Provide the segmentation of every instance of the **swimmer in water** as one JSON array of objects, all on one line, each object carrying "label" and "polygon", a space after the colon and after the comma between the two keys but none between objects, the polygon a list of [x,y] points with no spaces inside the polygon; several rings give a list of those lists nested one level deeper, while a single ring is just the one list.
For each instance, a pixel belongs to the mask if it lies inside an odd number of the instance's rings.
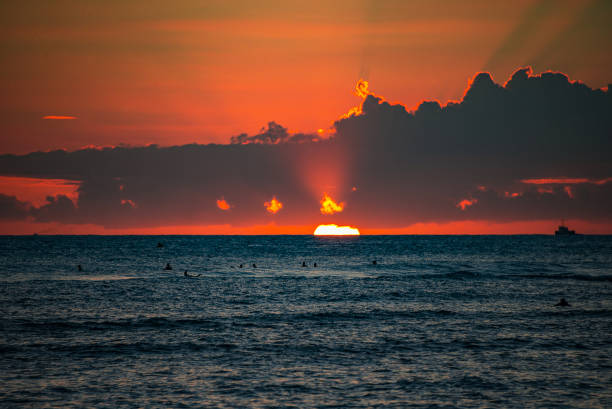
[{"label": "swimmer in water", "polygon": [[307,267],[306,262],[305,264],[305,260],[304,262],[303,260],[302,267]]},{"label": "swimmer in water", "polygon": [[316,267],[317,267],[317,263],[315,262],[313,266]]},{"label": "swimmer in water", "polygon": [[377,260],[373,260],[372,263],[373,265],[377,265]]},{"label": "swimmer in water", "polygon": [[253,268],[257,268],[256,264],[254,262],[252,265]]},{"label": "swimmer in water", "polygon": [[172,270],[172,268],[170,264],[171,263],[167,263],[164,269],[165,270]]},{"label": "swimmer in water", "polygon": [[240,263],[239,268],[243,268],[243,264],[241,264]]},{"label": "swimmer in water", "polygon": [[554,305],[556,306],[567,307],[571,305],[564,299],[566,298],[561,298],[559,302],[556,304]]},{"label": "swimmer in water", "polygon": [[201,274],[194,275],[190,275],[186,269],[184,272],[184,276],[186,277],[193,278],[201,276]]},{"label": "swimmer in water", "polygon": [[83,272],[83,269],[81,265],[79,264],[77,267],[77,268],[79,272]]}]

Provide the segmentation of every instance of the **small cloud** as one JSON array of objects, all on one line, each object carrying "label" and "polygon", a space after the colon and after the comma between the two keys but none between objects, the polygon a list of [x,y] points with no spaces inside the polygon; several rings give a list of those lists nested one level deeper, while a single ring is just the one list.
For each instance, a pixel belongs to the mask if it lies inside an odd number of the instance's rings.
[{"label": "small cloud", "polygon": [[45,115],[47,116],[43,116],[42,119],[49,120],[74,120],[78,118],[76,116],[60,115]]},{"label": "small cloud", "polygon": [[505,197],[508,198],[515,198],[520,196],[523,194],[516,192],[509,192],[507,190],[504,194]]},{"label": "small cloud", "polygon": [[358,96],[365,99],[370,93],[368,87],[369,89],[369,82],[365,80],[361,79],[356,83],[355,94]]},{"label": "small cloud", "polygon": [[568,185],[588,183],[598,185],[602,185],[612,181],[612,177],[601,179],[574,178],[569,178],[560,177],[556,178],[537,178],[525,179],[521,180],[522,183],[529,184],[545,185],[558,184],[563,184]]},{"label": "small cloud", "polygon": [[457,203],[456,207],[460,208],[463,211],[468,207],[473,205],[478,202],[478,200],[473,198],[471,199],[464,199],[458,203]]},{"label": "small cloud", "polygon": [[132,208],[136,208],[137,206],[135,202],[129,199],[122,199],[121,202],[122,205],[129,206]]},{"label": "small cloud", "polygon": [[553,194],[554,192],[553,188],[551,187],[538,187],[537,192],[541,194]]},{"label": "small cloud", "polygon": [[329,215],[343,211],[345,204],[344,202],[337,203],[325,192],[323,197],[320,201],[321,205],[320,212],[325,215]]},{"label": "small cloud", "polygon": [[231,144],[239,145],[254,144],[265,144],[270,145],[288,143],[297,143],[318,142],[320,139],[318,135],[301,133],[290,134],[287,128],[273,121],[268,123],[267,127],[262,127],[259,133],[254,135],[249,135],[244,133],[231,137]]},{"label": "small cloud", "polygon": [[272,214],[276,214],[277,212],[283,208],[283,203],[277,200],[274,196],[271,201],[267,202],[264,203],[264,207],[265,205],[267,211]]},{"label": "small cloud", "polygon": [[232,207],[222,196],[222,198],[217,200],[216,203],[218,208],[225,211],[230,210],[231,206]]}]

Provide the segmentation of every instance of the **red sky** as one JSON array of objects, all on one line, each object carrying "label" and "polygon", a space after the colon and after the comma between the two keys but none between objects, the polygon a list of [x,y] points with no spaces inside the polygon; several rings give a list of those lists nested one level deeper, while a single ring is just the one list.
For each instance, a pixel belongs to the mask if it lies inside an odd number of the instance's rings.
[{"label": "red sky", "polygon": [[[228,143],[231,137],[244,132],[252,135],[271,120],[282,124],[291,132],[331,131],[334,121],[361,101],[354,94],[355,83],[362,78],[388,101],[398,101],[412,110],[423,100],[461,100],[468,80],[477,72],[487,71],[501,84],[519,67],[531,66],[534,72],[559,71],[596,89],[608,86],[612,69],[612,12],[609,2],[588,0],[444,1],[440,0],[282,1],[183,1],[139,0],[124,2],[62,0],[53,2],[37,0],[28,2],[3,2],[0,6],[0,155],[64,149],[71,151],[88,146],[126,146]],[[370,232],[449,233],[464,231],[488,233],[519,232],[550,233],[557,221],[551,220],[510,225],[499,222],[458,226],[455,222],[365,229]],[[78,183],[54,179],[45,181],[13,178],[9,171],[0,178],[0,192],[39,206],[48,195],[66,194],[70,198],[78,197]],[[193,225],[149,228],[148,232],[309,232],[311,224],[243,228],[200,226],[195,220]],[[25,222],[2,222],[0,233],[25,233],[50,228],[54,231],[108,232],[97,225],[75,227]],[[303,182],[321,195],[316,179],[330,177],[329,172],[318,170],[308,171]],[[579,226],[591,232],[607,231],[591,221]],[[581,177],[574,174],[537,174],[532,178]],[[333,174],[350,180],[342,168]],[[145,231],[125,228],[120,232]]]}]

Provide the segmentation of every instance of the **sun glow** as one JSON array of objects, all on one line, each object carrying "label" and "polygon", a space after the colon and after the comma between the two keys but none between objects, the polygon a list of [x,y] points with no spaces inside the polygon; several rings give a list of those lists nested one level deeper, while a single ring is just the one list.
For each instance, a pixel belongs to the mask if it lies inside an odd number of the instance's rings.
[{"label": "sun glow", "polygon": [[320,212],[325,215],[329,215],[343,211],[345,204],[344,202],[337,203],[325,192],[320,201],[321,205]]},{"label": "sun glow", "polygon": [[328,225],[319,225],[315,230],[313,234],[316,236],[320,236],[353,235],[361,235],[358,229],[353,227],[347,226],[339,226],[335,224],[330,224]]}]

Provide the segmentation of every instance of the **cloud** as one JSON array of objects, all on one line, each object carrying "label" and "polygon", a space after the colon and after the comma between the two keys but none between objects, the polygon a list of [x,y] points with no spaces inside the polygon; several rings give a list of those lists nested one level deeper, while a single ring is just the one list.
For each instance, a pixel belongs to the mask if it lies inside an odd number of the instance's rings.
[{"label": "cloud", "polygon": [[521,180],[522,183],[531,184],[543,185],[558,184],[572,184],[589,183],[601,185],[612,181],[612,177],[599,180],[590,180],[586,178],[569,178],[559,177],[557,178],[543,178],[527,179]]},{"label": "cloud", "polygon": [[36,221],[41,222],[61,221],[67,223],[74,222],[78,222],[78,218],[75,205],[66,195],[58,195],[56,196],[48,196],[46,204],[32,210],[32,214]]},{"label": "cloud", "polygon": [[56,115],[45,115],[47,116],[43,116],[42,119],[51,120],[73,120],[78,118],[76,116]]},{"label": "cloud", "polygon": [[218,208],[225,211],[230,210],[232,206],[223,198],[216,200],[216,204]]},{"label": "cloud", "polygon": [[[612,222],[612,163],[608,154],[612,151],[612,99],[609,91],[593,89],[560,73],[546,72],[535,76],[529,68],[521,68],[504,84],[496,83],[487,72],[475,75],[461,101],[442,104],[436,101],[423,101],[414,112],[399,104],[392,104],[365,88],[360,106],[351,116],[343,116],[335,122],[335,136],[321,140],[307,134],[290,134],[286,128],[272,121],[256,135],[239,135],[228,145],[201,145],[129,147],[125,146],[0,156],[0,176],[74,180],[79,185],[74,200],[60,193],[52,194],[43,205],[34,206],[4,194],[0,216],[5,219],[31,217],[37,221],[98,224],[107,228],[142,228],[196,224],[246,226],[267,224],[270,218],[260,207],[272,197],[283,198],[283,211],[274,214],[277,225],[318,225],[328,208],[334,215],[334,223],[370,228],[397,228],[418,223],[445,223],[469,220],[507,222],[561,218]],[[334,197],[350,197],[350,207],[341,202],[322,206],[327,191]],[[222,200],[231,211],[220,212],[216,201]],[[231,194],[231,204],[223,199]]]},{"label": "cloud", "polygon": [[320,140],[319,136],[314,134],[309,134],[299,133],[290,135],[287,129],[281,125],[273,121],[268,123],[267,128],[263,127],[258,134],[250,136],[248,134],[244,133],[231,137],[231,144],[268,144],[291,143],[297,143],[314,142]]},{"label": "cloud", "polygon": [[362,79],[360,79],[357,83],[355,93],[358,97],[365,98],[370,94],[369,89],[369,82]]},{"label": "cloud", "polygon": [[321,214],[326,215],[330,215],[344,211],[345,202],[336,203],[327,193],[323,193],[323,196],[320,201],[321,206],[320,209]]},{"label": "cloud", "polygon": [[20,201],[14,196],[5,195],[0,193],[0,220],[21,220],[25,219],[28,215],[28,209],[29,207],[28,203]]},{"label": "cloud", "polygon": [[275,196],[269,201],[265,202],[264,205],[267,211],[272,214],[276,214],[277,212],[283,208],[283,203],[277,200]]},{"label": "cloud", "polygon": [[476,199],[463,199],[459,203],[458,202],[456,206],[462,210],[464,210],[468,207],[473,205],[473,204],[477,203],[478,200]]},{"label": "cloud", "polygon": [[130,199],[122,199],[121,202],[122,205],[129,206],[132,208],[136,208],[137,206],[137,204],[133,201]]}]

